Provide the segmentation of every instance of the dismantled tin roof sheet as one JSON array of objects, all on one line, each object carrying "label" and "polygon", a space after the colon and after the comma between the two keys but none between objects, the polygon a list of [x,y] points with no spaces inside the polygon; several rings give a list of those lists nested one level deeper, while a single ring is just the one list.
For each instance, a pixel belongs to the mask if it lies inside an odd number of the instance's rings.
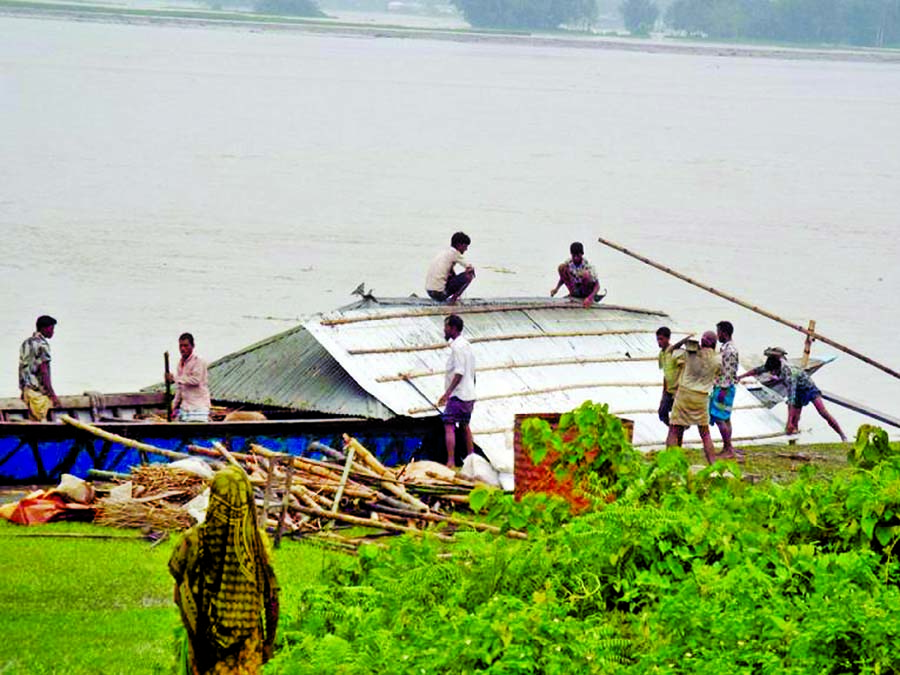
[{"label": "dismantled tin roof sheet", "polygon": [[393,413],[358,384],[355,380],[303,326],[298,326],[213,362],[209,367],[210,392],[214,400],[290,409],[335,415],[387,419],[394,417]]},{"label": "dismantled tin roof sheet", "polygon": [[[567,299],[522,298],[481,300],[473,299],[452,307],[420,299],[376,300],[371,298],[305,322],[304,326],[359,386],[398,416],[417,416],[438,414],[434,404],[445,390],[444,375],[449,349],[443,335],[443,319],[454,311],[464,319],[464,334],[471,342],[475,356],[477,401],[471,424],[475,440],[499,471],[513,471],[513,426],[515,413],[568,412],[588,399],[609,404],[612,412],[635,421],[634,440],[638,446],[663,445],[667,429],[657,418],[661,387],[655,332],[660,325],[672,325],[670,318],[660,312],[598,304],[589,309]],[[733,415],[735,439],[780,435],[784,423],[740,386]],[[686,443],[696,438],[696,428],[686,434]],[[673,340],[681,336],[673,326]]]}]

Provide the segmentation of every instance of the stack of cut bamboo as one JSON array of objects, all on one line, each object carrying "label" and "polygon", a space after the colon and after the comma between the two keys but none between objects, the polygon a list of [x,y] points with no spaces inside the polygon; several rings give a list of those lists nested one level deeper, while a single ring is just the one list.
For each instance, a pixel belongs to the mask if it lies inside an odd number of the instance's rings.
[{"label": "stack of cut bamboo", "polygon": [[[189,446],[189,453],[226,461],[241,466],[247,473],[255,490],[260,526],[273,533],[276,547],[284,535],[299,537],[314,536],[323,544],[343,549],[355,549],[361,542],[395,534],[420,534],[428,530],[440,539],[450,539],[456,530],[465,529],[502,533],[498,527],[452,515],[453,509],[467,506],[469,493],[476,484],[458,477],[451,469],[429,462],[416,462],[402,467],[388,468],[354,438],[345,435],[342,452],[317,443],[310,444],[309,451],[328,457],[327,461],[278,453],[258,445],[251,445],[251,453],[231,453],[218,442],[211,448]],[[152,477],[153,513],[144,508],[106,518],[105,522],[127,526],[149,525],[161,529],[181,529],[190,524],[182,507],[187,497],[197,495],[197,485],[178,471],[157,465],[136,467],[130,479],[147,483]],[[178,453],[159,449],[159,454],[175,460]],[[119,507],[108,503],[107,513],[111,516]],[[525,538],[524,533],[509,531],[506,536]],[[168,491],[179,496],[171,501],[164,499]],[[141,444],[142,451],[154,453],[152,446]],[[353,529],[353,536],[341,536],[349,529]],[[153,522],[138,522],[143,515]]]}]

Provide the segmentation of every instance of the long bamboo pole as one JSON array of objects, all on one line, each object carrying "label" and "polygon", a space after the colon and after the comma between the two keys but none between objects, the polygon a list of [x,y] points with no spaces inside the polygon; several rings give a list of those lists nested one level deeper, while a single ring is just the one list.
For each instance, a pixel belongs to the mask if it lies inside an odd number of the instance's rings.
[{"label": "long bamboo pole", "polygon": [[598,242],[621,252],[664,272],[722,298],[766,317],[831,346],[889,374],[896,378],[900,379],[900,372],[893,369],[849,347],[796,323],[783,318],[758,306],[721,291],[678,272],[666,266],[649,259],[609,240],[599,237]]},{"label": "long bamboo pole", "polygon": [[[571,390],[615,387],[622,388],[659,387],[659,381],[651,382],[604,382],[582,383],[572,383],[551,387],[503,393],[483,396],[479,397],[479,401],[524,397]],[[408,409],[408,415],[415,415],[430,411],[433,407],[418,407]]]},{"label": "long bamboo pole", "polygon": [[[619,329],[607,330],[576,331],[555,331],[506,334],[470,338],[469,342],[473,344],[480,343],[547,338],[597,337],[601,336],[618,335],[647,334],[647,329]],[[383,347],[348,349],[346,354],[353,355],[405,353],[420,351],[433,351],[447,348],[447,342],[439,342],[416,345],[409,345],[394,347]]]},{"label": "long bamboo pole", "polygon": [[[447,315],[455,313],[460,315],[550,309],[550,310],[582,308],[581,303],[564,300],[549,300],[539,303],[468,305],[456,305],[424,306],[419,310],[393,312],[331,319],[321,319],[320,326],[331,326],[365,322],[392,320],[402,318],[418,318],[428,316],[436,316]],[[661,312],[616,305],[596,305],[593,309],[622,311],[663,316]]]},{"label": "long bamboo pole", "polygon": [[[501,370],[507,370],[536,367],[612,363],[641,362],[648,361],[657,362],[658,356],[650,356],[627,357],[623,355],[612,357],[571,357],[556,359],[546,359],[530,361],[500,363],[484,366],[479,365],[478,372]],[[419,370],[377,377],[375,381],[380,383],[398,381],[439,375],[443,375],[445,371],[441,369],[424,369]]]},{"label": "long bamboo pole", "polygon": [[170,372],[170,360],[169,351],[164,351],[164,369],[165,389],[166,417],[168,422],[172,422],[172,399],[171,384],[167,379]]},{"label": "long bamboo pole", "polygon": [[78,420],[68,415],[61,415],[59,419],[69,425],[92,434],[100,438],[128,447],[144,452],[161,456],[171,459],[183,459],[190,456],[188,454],[162,449],[155,446],[137,441],[106,431],[95,426]]}]

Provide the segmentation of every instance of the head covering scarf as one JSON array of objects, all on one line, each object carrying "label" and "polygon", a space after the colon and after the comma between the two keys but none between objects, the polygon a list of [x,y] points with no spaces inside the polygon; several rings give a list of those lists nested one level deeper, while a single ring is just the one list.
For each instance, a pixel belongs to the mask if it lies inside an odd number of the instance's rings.
[{"label": "head covering scarf", "polygon": [[246,474],[239,467],[231,466],[218,472],[212,481],[205,523],[188,531],[184,544],[177,549],[169,563],[170,570],[179,587],[178,604],[192,644],[195,660],[201,672],[261,628],[265,595],[273,585],[274,580],[263,543],[256,522],[252,488]]}]

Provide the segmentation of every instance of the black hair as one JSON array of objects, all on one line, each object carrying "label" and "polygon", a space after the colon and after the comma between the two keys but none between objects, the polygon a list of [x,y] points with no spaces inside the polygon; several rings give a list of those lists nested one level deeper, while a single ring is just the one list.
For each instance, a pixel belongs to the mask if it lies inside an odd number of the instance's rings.
[{"label": "black hair", "polygon": [[656,336],[662,336],[667,338],[671,338],[671,331],[667,326],[663,326],[658,328],[656,332]]},{"label": "black hair", "polygon": [[776,355],[771,355],[767,357],[764,366],[764,370],[771,373],[779,373],[781,369],[781,358]]},{"label": "black hair", "polygon": [[445,323],[450,326],[454,328],[460,332],[462,332],[464,325],[463,319],[459,316],[455,314],[451,314],[445,319]]},{"label": "black hair", "polygon": [[193,335],[188,332],[184,332],[186,333],[182,333],[179,337],[179,342],[183,340],[185,340],[189,342],[193,347],[195,343]]},{"label": "black hair", "polygon": [[36,329],[39,330],[46,327],[56,325],[58,320],[48,315],[42,315],[37,318],[36,323]]},{"label": "black hair", "polygon": [[452,235],[451,240],[451,246],[455,248],[459,245],[465,245],[467,246],[471,244],[471,238],[463,232],[457,232]]},{"label": "black hair", "polygon": [[733,324],[728,321],[721,321],[716,324],[716,329],[724,333],[730,338],[733,334]]},{"label": "black hair", "polygon": [[570,254],[575,255],[584,255],[584,248],[582,243],[575,241],[570,246]]}]

